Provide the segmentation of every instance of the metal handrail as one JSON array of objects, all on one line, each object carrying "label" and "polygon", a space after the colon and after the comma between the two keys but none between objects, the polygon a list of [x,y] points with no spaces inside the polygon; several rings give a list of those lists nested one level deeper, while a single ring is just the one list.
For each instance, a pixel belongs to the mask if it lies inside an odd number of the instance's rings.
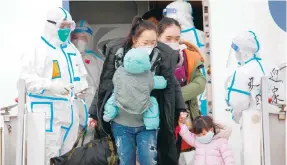
[{"label": "metal handrail", "polygon": [[3,144],[2,141],[3,129],[1,126],[0,131],[0,165],[2,165],[2,160],[3,162],[2,155],[3,153],[2,150],[3,152],[2,147],[3,147],[2,144]]},{"label": "metal handrail", "polygon": [[23,156],[24,158],[23,152],[24,154],[24,144],[25,144],[23,139],[24,135],[24,117],[25,111],[26,93],[26,89],[25,80],[19,80],[18,83],[18,113],[17,117],[18,121],[17,126],[17,135],[16,152],[16,165],[24,165]]},{"label": "metal handrail", "polygon": [[269,106],[267,101],[268,97],[268,78],[264,76],[261,80],[261,84],[262,104],[261,102],[262,118],[261,122],[262,130],[262,149],[262,157],[261,155],[262,161],[262,165],[271,165],[271,161],[270,144],[270,140],[269,136],[270,132],[269,127],[269,119],[268,121],[269,116],[269,112],[267,113],[264,112],[269,110],[267,109],[269,108],[265,108]]},{"label": "metal handrail", "polygon": [[285,165],[287,165],[287,159],[286,161],[287,157],[287,116],[286,109],[286,105],[284,106],[285,116]]}]

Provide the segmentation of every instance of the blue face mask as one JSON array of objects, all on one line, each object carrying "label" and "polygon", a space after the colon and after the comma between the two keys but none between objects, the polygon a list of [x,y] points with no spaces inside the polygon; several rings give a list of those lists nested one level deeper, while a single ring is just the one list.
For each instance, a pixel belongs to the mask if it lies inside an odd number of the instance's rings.
[{"label": "blue face mask", "polygon": [[214,135],[214,132],[210,131],[205,135],[203,136],[196,136],[196,140],[201,143],[203,144],[207,144],[211,142]]}]

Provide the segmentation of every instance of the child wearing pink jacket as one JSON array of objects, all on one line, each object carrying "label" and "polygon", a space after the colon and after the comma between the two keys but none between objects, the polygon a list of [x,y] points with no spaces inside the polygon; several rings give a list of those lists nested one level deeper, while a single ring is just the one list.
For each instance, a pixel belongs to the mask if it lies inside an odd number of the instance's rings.
[{"label": "child wearing pink jacket", "polygon": [[[198,116],[193,123],[193,128],[191,133],[188,128],[181,119],[179,122],[180,129],[181,128],[179,133],[183,140],[195,148],[195,155],[193,164],[196,165],[235,165],[235,163],[232,151],[228,145],[228,139],[231,133],[231,129],[227,127],[223,127],[222,125],[216,124],[213,121],[211,117],[207,116]],[[218,128],[222,128],[221,132]]]}]

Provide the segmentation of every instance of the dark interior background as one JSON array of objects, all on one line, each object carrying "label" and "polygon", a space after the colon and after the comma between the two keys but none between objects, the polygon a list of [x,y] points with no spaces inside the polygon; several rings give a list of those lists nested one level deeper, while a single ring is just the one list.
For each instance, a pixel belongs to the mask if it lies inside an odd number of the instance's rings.
[{"label": "dark interior background", "polygon": [[[150,9],[157,8],[165,9],[164,8],[173,1],[70,1],[69,4],[71,14],[74,20],[77,21],[84,19],[88,21],[91,24],[131,24],[132,20],[135,15],[142,15]],[[197,29],[203,30],[203,22],[202,5],[202,1],[187,1],[192,4],[193,12],[194,24]]]}]

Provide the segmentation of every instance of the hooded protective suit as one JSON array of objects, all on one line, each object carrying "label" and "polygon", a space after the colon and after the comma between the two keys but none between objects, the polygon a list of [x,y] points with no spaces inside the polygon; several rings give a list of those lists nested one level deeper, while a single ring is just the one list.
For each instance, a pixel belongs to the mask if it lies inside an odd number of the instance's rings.
[{"label": "hooded protective suit", "polygon": [[[232,42],[231,48],[230,55],[227,65],[227,70],[232,70],[230,69],[236,68],[234,72],[229,75],[225,83],[225,87],[227,91],[226,97],[226,101],[229,106],[233,109],[234,120],[238,123],[242,115],[241,125],[244,155],[243,161],[245,161],[240,164],[250,165],[248,164],[256,165],[260,165],[260,120],[259,113],[261,101],[261,90],[260,92],[261,77],[265,75],[264,66],[261,59],[259,55],[260,46],[255,33],[251,31],[247,31],[235,37]],[[236,59],[238,63],[234,63],[232,59]],[[249,147],[252,146],[252,149]]]},{"label": "hooded protective suit", "polygon": [[94,40],[93,42],[94,33],[90,25],[84,20],[80,20],[76,25],[76,27],[72,34],[72,42],[82,54],[82,58],[84,62],[85,67],[88,73],[87,79],[89,87],[87,91],[87,95],[85,99],[80,100],[80,99],[76,100],[76,104],[78,105],[79,109],[80,121],[80,125],[83,127],[87,126],[88,118],[88,108],[89,108],[94,97],[95,93],[98,88],[101,73],[104,61],[104,59],[101,55],[97,55],[94,51]]},{"label": "hooded protective suit", "polygon": [[[181,38],[195,45],[197,45],[198,49],[200,49],[201,54],[205,54],[205,46],[204,35],[203,31],[201,31],[195,28],[192,15],[192,9],[191,4],[183,0],[175,0],[177,1],[171,3],[164,9],[163,14],[167,17],[176,19],[180,24],[182,29],[181,34]],[[203,93],[199,95],[198,99],[199,101],[200,109],[203,115],[207,115],[208,113],[207,99],[206,88]],[[202,66],[201,71],[205,78],[206,78],[206,71],[204,67],[203,68]]]},{"label": "hooded protective suit", "polygon": [[86,79],[87,73],[79,52],[73,44],[69,40],[70,32],[74,29],[75,24],[68,12],[62,8],[55,8],[47,13],[47,21],[46,19],[44,34],[35,48],[33,49],[33,53],[25,54],[22,60],[22,64],[20,78],[26,80],[27,96],[27,109],[31,112],[46,112],[46,164],[48,165],[50,158],[64,154],[70,150],[77,138],[79,119],[76,108],[73,103],[75,95],[88,87]]},{"label": "hooded protective suit", "polygon": [[191,4],[187,2],[184,0],[177,0],[167,5],[168,6],[164,9],[163,13],[166,17],[173,18],[177,20],[180,23],[182,31],[181,32],[181,37],[185,40],[192,43],[193,44],[197,45],[203,55],[205,53],[204,46],[205,46],[204,35],[203,31],[201,31],[195,28],[193,20]]}]

